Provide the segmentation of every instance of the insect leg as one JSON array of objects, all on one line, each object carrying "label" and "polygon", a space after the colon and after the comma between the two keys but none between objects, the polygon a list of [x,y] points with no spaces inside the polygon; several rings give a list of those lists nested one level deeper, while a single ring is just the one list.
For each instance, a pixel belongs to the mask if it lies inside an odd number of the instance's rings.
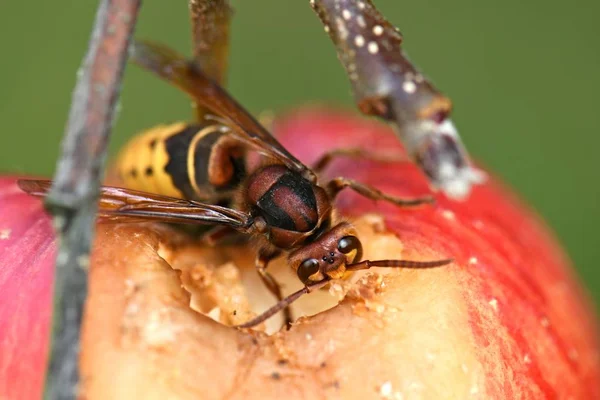
[{"label": "insect leg", "polygon": [[282,310],[288,307],[295,301],[305,294],[309,293],[326,285],[330,280],[324,280],[308,286],[306,286],[284,298],[273,306],[264,312],[246,323],[235,326],[235,327],[240,328],[249,328],[257,325],[261,323],[277,313]]},{"label": "insect leg", "polygon": [[426,204],[430,204],[434,202],[434,198],[431,196],[427,196],[419,198],[409,199],[400,198],[388,195],[373,187],[344,177],[339,177],[331,180],[327,185],[327,191],[333,199],[342,189],[349,188],[366,197],[375,200],[381,200],[389,202],[395,205],[403,207],[410,206],[416,206]]},{"label": "insect leg", "polygon": [[313,163],[312,168],[317,174],[321,173],[336,157],[345,157],[355,159],[363,159],[386,163],[401,162],[411,161],[408,158],[402,155],[387,155],[365,150],[361,148],[340,148],[331,150],[322,155],[317,161]]},{"label": "insect leg", "polygon": [[240,232],[228,226],[217,225],[219,226],[212,227],[201,236],[201,241],[206,244],[210,246],[215,246],[222,242],[235,236]]},{"label": "insect leg", "polygon": [[[256,269],[262,281],[272,294],[276,297],[279,303],[283,300],[283,296],[280,285],[270,273],[266,270],[269,262],[280,255],[282,252],[278,250],[274,251],[270,251],[260,250],[255,263]],[[286,306],[284,310],[285,326],[289,326],[292,321],[291,311],[289,307]]]}]

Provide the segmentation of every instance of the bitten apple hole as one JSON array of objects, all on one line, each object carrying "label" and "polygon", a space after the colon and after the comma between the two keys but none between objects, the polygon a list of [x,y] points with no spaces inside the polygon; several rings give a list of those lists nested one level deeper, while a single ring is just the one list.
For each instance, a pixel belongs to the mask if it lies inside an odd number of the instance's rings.
[{"label": "bitten apple hole", "polygon": [[[161,241],[157,252],[174,270],[179,271],[182,286],[190,295],[190,307],[220,323],[229,326],[242,324],[275,304],[277,300],[268,290],[259,277],[254,266],[256,248],[250,244],[205,246],[196,241],[190,244],[173,246]],[[385,305],[377,302],[377,293],[385,289],[385,282],[380,275],[396,271],[392,269],[374,268],[372,270],[356,272],[345,280],[336,280],[321,290],[305,295],[298,300],[291,306],[292,316],[296,324],[301,324],[303,317],[315,315],[336,306],[347,295],[356,302],[354,309],[357,315],[373,312],[380,314],[387,310]],[[386,230],[384,220],[379,215],[369,214],[352,221],[357,228],[364,250],[364,259],[394,259],[403,258],[403,245],[397,237]],[[302,284],[287,263],[287,258],[283,256],[272,261],[268,266],[268,270],[281,286],[283,294],[287,295],[301,288]],[[284,322],[281,312],[255,328],[270,334],[280,330]]]}]

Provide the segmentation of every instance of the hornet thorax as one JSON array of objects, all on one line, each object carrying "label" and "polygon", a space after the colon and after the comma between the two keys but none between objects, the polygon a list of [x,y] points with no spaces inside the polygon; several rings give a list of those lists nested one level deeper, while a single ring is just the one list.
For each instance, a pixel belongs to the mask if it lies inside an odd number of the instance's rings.
[{"label": "hornet thorax", "polygon": [[291,249],[310,241],[318,236],[325,229],[329,228],[332,208],[330,199],[324,189],[311,183],[300,174],[293,171],[282,165],[275,164],[260,168],[250,176],[247,182],[246,199],[249,205],[251,213],[256,218],[262,218],[265,223],[265,235],[272,244],[282,249]]}]

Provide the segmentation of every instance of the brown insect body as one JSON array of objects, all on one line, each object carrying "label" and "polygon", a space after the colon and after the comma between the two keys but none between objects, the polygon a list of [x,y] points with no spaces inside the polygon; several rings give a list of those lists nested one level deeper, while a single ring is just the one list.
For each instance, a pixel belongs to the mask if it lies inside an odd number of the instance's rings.
[{"label": "brown insect body", "polygon": [[[314,171],[297,159],[285,148],[219,85],[228,41],[212,34],[227,29],[230,11],[226,0],[192,0],[190,5],[195,23],[207,23],[201,27],[196,25],[193,31],[197,42],[203,45],[195,51],[195,60],[191,62],[168,48],[148,43],[135,42],[131,56],[133,61],[189,94],[196,103],[198,122],[194,124],[177,124],[152,130],[134,140],[119,159],[118,168],[128,188],[102,187],[99,199],[99,216],[120,222],[145,221],[215,225],[259,238],[262,242],[255,266],[263,282],[278,299],[278,303],[240,327],[255,326],[281,310],[285,310],[287,323],[291,321],[288,306],[304,294],[324,286],[333,279],[342,278],[348,272],[374,267],[431,268],[449,264],[452,260],[421,262],[406,260],[362,260],[362,245],[351,223],[336,221],[333,202],[340,191],[349,188],[370,199],[387,201],[398,206],[412,206],[431,202],[431,198],[403,199],[388,195],[370,186],[342,177],[320,184]],[[285,252],[289,263],[305,286],[284,298],[278,284],[266,270],[269,261]],[[246,149],[253,149],[270,159],[268,163],[247,175],[244,156]],[[37,196],[45,196],[50,188],[50,181],[24,180],[18,183],[24,191]],[[337,150],[323,155],[315,164],[318,171],[337,155],[364,156],[361,152]],[[201,66],[208,61],[206,74]],[[222,199],[227,205],[216,205]]]},{"label": "brown insect body", "polygon": [[[362,254],[355,230],[349,223],[342,222],[332,228],[332,200],[324,189],[284,166],[275,164],[263,167],[248,178],[246,196],[251,205],[250,212],[259,231],[273,248],[287,251],[289,265],[298,275],[301,281],[305,283],[320,281],[324,279],[335,279],[342,278],[345,272],[345,265],[359,260]],[[340,252],[338,247],[340,239],[350,236],[354,237],[355,252],[348,257]]]},{"label": "brown insect body", "polygon": [[329,221],[332,208],[330,199],[323,188],[312,183],[305,178],[282,165],[274,164],[261,168],[249,177],[245,191],[251,214],[257,219],[262,219],[258,224],[264,225],[264,233],[268,241],[275,246],[282,249],[292,249],[302,244],[321,227],[324,221]]}]

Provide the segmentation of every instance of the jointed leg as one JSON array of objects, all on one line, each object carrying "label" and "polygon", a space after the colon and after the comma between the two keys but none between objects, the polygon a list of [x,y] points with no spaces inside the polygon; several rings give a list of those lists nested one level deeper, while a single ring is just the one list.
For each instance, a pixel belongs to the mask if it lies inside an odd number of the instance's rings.
[{"label": "jointed leg", "polygon": [[327,185],[327,190],[332,198],[336,197],[339,192],[345,188],[349,188],[366,197],[375,200],[381,200],[389,202],[395,205],[403,207],[410,206],[416,206],[426,204],[430,204],[434,202],[434,198],[432,196],[428,196],[412,199],[405,199],[392,196],[386,194],[377,189],[354,180],[342,177],[338,177],[331,180]]},{"label": "jointed leg", "polygon": [[[354,271],[368,269],[372,267],[387,267],[398,268],[423,269],[434,268],[449,264],[454,261],[451,259],[443,259],[445,260],[425,261],[395,260],[382,260],[372,261],[368,260],[348,265],[348,271]],[[284,298],[276,304],[251,320],[236,326],[239,328],[249,328],[257,325],[266,320],[280,311],[289,308],[289,306],[303,295],[323,287],[330,282],[327,278],[325,280],[308,285]]]},{"label": "jointed leg", "polygon": [[356,159],[363,159],[389,163],[394,162],[403,162],[410,161],[405,155],[389,155],[381,154],[371,151],[365,150],[361,148],[340,148],[338,149],[331,150],[322,155],[317,161],[313,163],[312,168],[316,173],[321,173],[336,157],[344,157]]},{"label": "jointed leg", "polygon": [[280,311],[284,309],[288,309],[291,304],[302,296],[302,295],[307,294],[326,285],[330,280],[325,280],[306,286],[284,298],[277,303],[273,306],[251,320],[244,323],[236,326],[236,327],[241,328],[249,328],[257,325],[266,320]]},{"label": "jointed leg", "polygon": [[[269,262],[280,255],[282,251],[267,252],[263,250],[259,250],[255,264],[256,268],[262,281],[269,290],[277,299],[279,304],[283,300],[283,296],[280,285],[270,273],[266,270]],[[289,326],[292,321],[291,311],[288,305],[284,309],[285,326]]]},{"label": "jointed leg", "polygon": [[241,234],[230,226],[219,225],[214,227],[213,227],[204,233],[201,238],[202,242],[210,246],[215,246],[222,242],[235,236]]}]

